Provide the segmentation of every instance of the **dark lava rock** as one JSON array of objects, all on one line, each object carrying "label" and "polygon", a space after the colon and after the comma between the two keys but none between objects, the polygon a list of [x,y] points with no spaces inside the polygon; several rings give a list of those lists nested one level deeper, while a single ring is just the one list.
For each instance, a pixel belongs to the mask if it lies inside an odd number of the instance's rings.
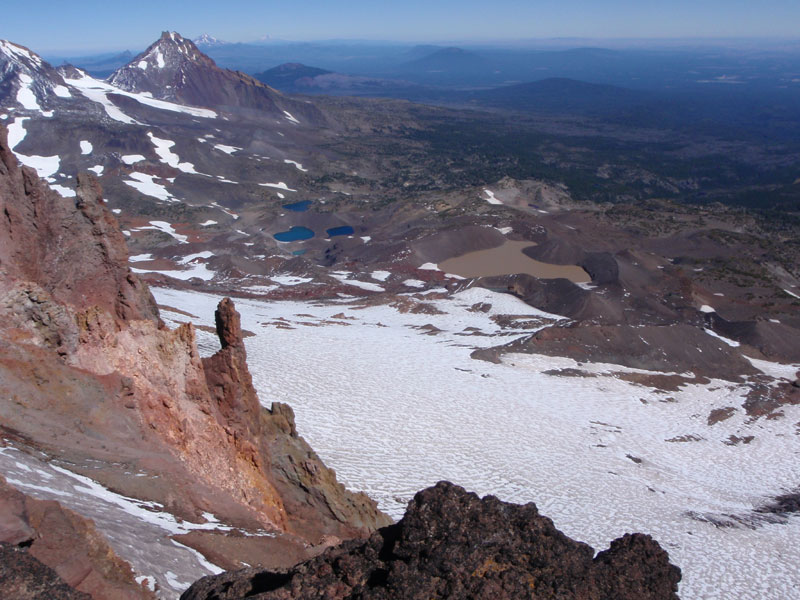
[{"label": "dark lava rock", "polygon": [[480,278],[477,283],[490,289],[503,289],[519,298],[529,305],[541,310],[573,319],[607,323],[618,323],[624,321],[625,315],[621,304],[602,295],[593,293],[576,285],[567,279],[541,279],[525,274],[510,275]]},{"label": "dark lava rock", "polygon": [[757,369],[734,348],[707,334],[700,328],[685,324],[676,324],[668,326],[596,325],[589,323],[576,323],[561,327],[550,327],[540,331],[525,339],[517,340],[497,349],[499,353],[518,352],[568,357],[580,362],[594,362],[611,363],[643,370],[680,373],[693,372],[696,376],[721,378],[731,381],[742,381],[743,377],[758,374]]},{"label": "dark lava rock", "polygon": [[782,362],[800,362],[800,346],[797,342],[800,334],[796,328],[783,323],[775,323],[768,320],[748,321],[729,321],[715,313],[706,315],[708,324],[716,333],[757,349],[764,354],[766,358]]},{"label": "dark lava rock", "polygon": [[613,255],[607,252],[600,253],[587,253],[582,260],[578,263],[591,277],[592,283],[600,285],[612,283],[616,283],[619,278],[619,267]]},{"label": "dark lava rock", "polygon": [[17,600],[91,600],[91,595],[76,590],[65,583],[54,570],[45,565],[20,547],[8,544],[0,543],[0,597]]},{"label": "dark lava rock", "polygon": [[765,505],[756,510],[756,512],[786,516],[786,515],[800,513],[800,488],[793,492],[782,495],[775,498]]},{"label": "dark lava rock", "polygon": [[182,595],[182,600],[285,599],[347,598],[384,599],[475,598],[500,599],[523,598],[548,599],[552,598],[625,600],[674,599],[681,576],[679,568],[670,564],[668,555],[650,536],[639,534],[625,535],[595,557],[592,547],[569,538],[557,530],[550,519],[539,514],[535,504],[513,505],[489,496],[482,499],[451,483],[442,482],[415,495],[400,523],[379,530],[365,542],[349,541],[293,568],[282,571],[241,570],[201,579]]}]

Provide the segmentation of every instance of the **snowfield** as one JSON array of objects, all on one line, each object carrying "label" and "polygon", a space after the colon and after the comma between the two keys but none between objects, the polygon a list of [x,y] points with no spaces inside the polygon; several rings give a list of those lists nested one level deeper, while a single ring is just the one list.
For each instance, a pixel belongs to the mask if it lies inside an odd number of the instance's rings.
[{"label": "snowfield", "polygon": [[46,178],[51,176],[58,172],[60,165],[60,156],[50,156],[24,155],[15,151],[15,147],[25,139],[27,133],[24,123],[29,117],[17,117],[13,122],[8,125],[8,143],[10,148],[21,163],[36,170],[39,177]]},{"label": "snowfield", "polygon": [[[681,598],[795,598],[800,581],[799,517],[769,523],[753,518],[752,510],[777,495],[796,488],[800,478],[799,407],[785,407],[783,420],[752,420],[741,408],[746,388],[725,381],[688,385],[669,393],[619,379],[616,373],[647,373],[614,365],[580,364],[569,359],[530,355],[507,355],[499,365],[469,358],[473,349],[501,344],[525,333],[518,328],[502,329],[492,317],[503,313],[547,327],[557,317],[545,315],[511,297],[474,288],[444,299],[437,293],[400,295],[397,305],[369,306],[356,299],[322,302],[236,300],[243,327],[257,334],[246,341],[251,369],[263,404],[287,402],[296,410],[298,430],[348,487],[365,491],[396,519],[415,492],[445,478],[482,495],[491,494],[512,502],[533,502],[566,534],[591,544],[598,551],[626,532],[639,531],[653,534],[683,571]],[[198,323],[211,324],[218,297],[191,292],[156,289],[157,301],[199,315]],[[752,526],[717,527],[704,518],[724,519],[724,515],[740,516]],[[400,312],[415,297],[443,314]],[[784,377],[792,377],[797,367],[755,362],[758,367]],[[709,426],[711,409],[735,407],[733,417]],[[200,352],[211,353],[218,345],[211,335],[198,330]],[[731,444],[733,436],[755,436],[749,444]],[[187,318],[165,311],[163,317],[176,323]],[[493,305],[488,314],[471,308],[480,303]]]},{"label": "snowfield", "polygon": [[163,201],[174,201],[174,198],[164,185],[155,182],[156,176],[138,172],[131,172],[129,174],[130,180],[123,180],[123,183],[137,190],[141,193]]},{"label": "snowfield", "polygon": [[108,116],[112,119],[129,124],[141,124],[122,112],[107,96],[110,93],[125,96],[133,99],[142,104],[162,110],[186,114],[195,117],[211,119],[217,118],[217,113],[213,110],[182,105],[154,98],[148,93],[131,93],[116,87],[105,81],[96,79],[82,72],[80,77],[72,79],[65,78],[65,82],[79,91],[89,99],[103,106]]},{"label": "snowfield", "polygon": [[495,193],[487,189],[482,190],[486,196],[486,200],[489,204],[498,205],[504,204],[497,197],[496,199]]},{"label": "snowfield", "polygon": [[171,150],[175,145],[175,141],[159,138],[153,135],[152,132],[147,132],[148,136],[155,147],[155,152],[159,157],[162,162],[185,173],[194,174],[199,174],[195,169],[193,164],[188,162],[180,162],[180,157]]}]

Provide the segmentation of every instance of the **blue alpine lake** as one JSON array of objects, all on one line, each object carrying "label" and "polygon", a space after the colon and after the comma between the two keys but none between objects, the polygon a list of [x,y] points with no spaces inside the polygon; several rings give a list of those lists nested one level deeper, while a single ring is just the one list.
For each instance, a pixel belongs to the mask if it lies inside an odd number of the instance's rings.
[{"label": "blue alpine lake", "polygon": [[272,236],[277,240],[283,242],[289,242],[305,240],[312,238],[315,234],[312,230],[305,227],[294,226],[290,230],[277,233]]},{"label": "blue alpine lake", "polygon": [[349,226],[340,226],[328,229],[327,228],[326,232],[329,238],[337,236],[341,236],[352,235],[354,231],[353,227]]}]

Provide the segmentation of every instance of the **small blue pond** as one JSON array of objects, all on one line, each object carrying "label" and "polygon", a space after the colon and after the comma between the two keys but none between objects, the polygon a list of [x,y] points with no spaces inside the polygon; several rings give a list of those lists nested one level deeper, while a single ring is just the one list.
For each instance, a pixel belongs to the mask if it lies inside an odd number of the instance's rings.
[{"label": "small blue pond", "polygon": [[337,236],[353,235],[354,231],[353,227],[349,226],[340,226],[328,229],[327,228],[326,232],[329,238]]},{"label": "small blue pond", "polygon": [[305,200],[297,202],[282,205],[282,207],[288,210],[296,212],[303,212],[307,211],[313,202],[312,200]]},{"label": "small blue pond", "polygon": [[300,256],[304,255],[307,251],[307,249],[300,249],[302,250],[297,250],[292,252],[293,255],[296,256]]},{"label": "small blue pond", "polygon": [[312,238],[315,234],[312,230],[305,227],[292,227],[290,230],[274,234],[273,237],[277,240],[283,242],[289,242],[305,240]]}]

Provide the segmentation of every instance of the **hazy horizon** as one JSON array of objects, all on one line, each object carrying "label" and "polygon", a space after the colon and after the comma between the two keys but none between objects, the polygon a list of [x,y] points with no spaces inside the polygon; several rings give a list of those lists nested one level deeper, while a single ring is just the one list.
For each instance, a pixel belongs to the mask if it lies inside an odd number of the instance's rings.
[{"label": "hazy horizon", "polygon": [[444,0],[435,3],[412,0],[379,5],[361,0],[353,0],[344,7],[319,0],[310,0],[292,9],[271,1],[235,0],[224,5],[206,0],[190,3],[159,3],[143,0],[137,4],[135,14],[126,7],[91,0],[80,4],[80,11],[49,0],[27,2],[25,10],[9,10],[0,26],[0,37],[29,47],[38,53],[114,52],[146,48],[164,30],[176,31],[192,39],[205,32],[227,42],[252,43],[265,37],[284,42],[423,43],[448,44],[555,44],[576,41],[618,45],[626,42],[634,45],[651,44],[743,42],[780,45],[800,41],[796,26],[800,19],[800,2],[783,0],[769,0],[758,5],[737,1],[709,0],[702,5],[686,0],[678,0],[667,5],[650,1],[611,0],[601,4],[585,0],[571,0],[522,3],[515,0],[498,0],[489,7],[484,2]]}]

